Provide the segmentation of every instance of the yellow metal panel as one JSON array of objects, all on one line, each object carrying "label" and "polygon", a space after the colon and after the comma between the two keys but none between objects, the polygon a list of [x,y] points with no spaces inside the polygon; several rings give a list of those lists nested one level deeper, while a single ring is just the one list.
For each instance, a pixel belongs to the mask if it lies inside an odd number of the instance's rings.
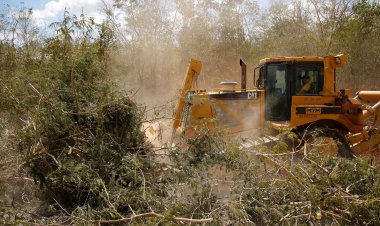
[{"label": "yellow metal panel", "polygon": [[376,103],[380,101],[380,91],[360,91],[355,94],[358,95],[354,98],[361,100],[366,101],[364,102]]},{"label": "yellow metal panel", "polygon": [[[206,119],[209,128],[212,129],[216,127],[227,129],[229,133],[240,132],[253,129],[263,128],[264,124],[264,91],[252,90],[247,90],[247,99],[220,99],[216,98],[210,99],[209,93],[195,94],[192,98],[192,102],[190,110],[190,125],[193,126],[202,124]],[[249,97],[249,92],[259,92],[258,99]],[[215,97],[219,93],[212,93]],[[232,92],[235,94],[240,92]],[[225,94],[224,92],[219,94]]]},{"label": "yellow metal panel", "polygon": [[182,113],[183,113],[186,102],[186,100],[188,93],[191,89],[192,87],[193,81],[195,81],[200,73],[202,66],[202,65],[201,61],[191,59],[189,63],[189,64],[180,95],[175,109],[175,114],[173,124],[173,128],[177,129],[181,124]]},{"label": "yellow metal panel", "polygon": [[307,62],[315,62],[319,61],[321,62],[325,59],[322,57],[309,56],[305,56],[303,57],[279,57],[267,58],[260,60],[260,63],[275,62],[296,61]]},{"label": "yellow metal panel", "polygon": [[[289,122],[289,126],[294,127],[305,125],[322,120],[331,120],[340,123],[346,127],[349,131],[353,132],[357,132],[362,130],[362,125],[356,125],[351,122],[346,115],[342,114],[320,114],[317,109],[333,107],[341,107],[339,106],[333,106],[335,101],[335,97],[315,96],[293,96],[292,99],[291,117],[291,121]],[[306,114],[296,114],[296,107],[306,107]],[[307,111],[308,108],[314,110]]]},{"label": "yellow metal panel", "polygon": [[316,96],[293,96],[292,99],[292,105],[293,107],[297,105],[333,105],[335,101],[335,97]]}]

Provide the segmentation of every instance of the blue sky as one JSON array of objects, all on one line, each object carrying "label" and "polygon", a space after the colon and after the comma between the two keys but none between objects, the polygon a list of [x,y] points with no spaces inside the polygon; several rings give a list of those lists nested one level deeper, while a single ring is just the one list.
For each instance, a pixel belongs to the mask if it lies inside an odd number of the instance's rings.
[{"label": "blue sky", "polygon": [[[97,22],[100,22],[103,18],[101,11],[101,0],[27,0],[23,1],[17,0],[0,0],[0,9],[6,7],[7,3],[8,4],[16,8],[22,6],[29,8],[33,8],[33,15],[37,25],[42,28],[48,26],[52,22],[60,21],[59,20],[63,15],[63,14],[66,7],[71,13],[79,15],[82,11],[88,16],[94,17]],[[111,0],[105,0],[108,1],[113,1]]]},{"label": "blue sky", "polygon": [[[63,14],[64,9],[66,8],[72,13],[76,14],[80,14],[82,9],[87,16],[95,17],[95,21],[100,22],[103,18],[101,11],[101,0],[26,0],[22,1],[18,0],[0,0],[0,10],[8,4],[12,6],[18,7],[22,5],[28,8],[33,8],[34,17],[38,26],[42,28],[45,27],[52,22],[59,21]],[[258,0],[260,6],[264,8],[268,6],[268,0]],[[106,0],[106,2],[111,2],[114,0]]]},{"label": "blue sky", "polygon": [[1,4],[1,8],[2,7],[6,4],[17,6],[21,5],[21,2],[24,2],[24,6],[25,5],[28,7],[36,8],[40,8],[40,9],[44,7],[44,5],[48,2],[52,0],[27,0],[23,1],[15,0],[0,0]]}]

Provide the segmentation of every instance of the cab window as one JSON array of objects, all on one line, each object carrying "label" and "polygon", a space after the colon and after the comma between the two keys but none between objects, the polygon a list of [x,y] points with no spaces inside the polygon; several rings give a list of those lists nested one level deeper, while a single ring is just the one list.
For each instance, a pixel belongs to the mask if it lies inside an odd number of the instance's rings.
[{"label": "cab window", "polygon": [[287,76],[288,78],[287,69],[288,67],[286,63],[279,62],[281,63],[271,63],[267,65],[267,71],[265,85],[266,105],[265,109],[266,115],[266,120],[281,121],[288,120],[290,111],[289,98],[289,92],[287,88]]},{"label": "cab window", "polygon": [[296,94],[299,95],[319,95],[319,94],[323,89],[323,67],[321,66],[316,67],[310,66],[302,66],[300,65],[296,67]]},{"label": "cab window", "polygon": [[267,75],[268,81],[269,89],[274,91],[277,95],[281,95],[285,94],[286,86],[286,79],[285,72],[286,68],[284,64],[270,64],[272,65],[268,65],[268,77]]}]

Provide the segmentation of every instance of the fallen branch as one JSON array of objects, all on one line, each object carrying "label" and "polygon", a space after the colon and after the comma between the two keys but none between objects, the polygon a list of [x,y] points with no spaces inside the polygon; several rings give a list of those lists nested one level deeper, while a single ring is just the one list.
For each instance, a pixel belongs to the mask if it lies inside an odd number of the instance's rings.
[{"label": "fallen branch", "polygon": [[307,188],[296,176],[285,167],[279,163],[275,160],[264,154],[260,153],[256,153],[256,155],[262,156],[264,157],[273,163],[281,169],[283,169],[287,175],[293,179],[299,186],[306,190]]},{"label": "fallen branch", "polygon": [[[156,213],[152,211],[152,212],[145,213],[134,215],[130,217],[121,218],[117,219],[105,220],[89,220],[78,217],[70,214],[54,199],[55,203],[68,215],[75,218],[89,223],[104,224],[112,224],[124,222],[133,220],[138,218],[151,217],[165,218],[165,216],[161,214]],[[183,222],[191,224],[194,224],[205,223],[213,221],[213,218],[196,219],[188,218],[174,217],[173,220],[177,222]]]},{"label": "fallen branch", "polygon": [[341,216],[341,215],[333,213],[334,212],[321,210],[322,213],[331,215],[331,216],[339,218],[348,222],[352,222],[350,220],[346,218]]},{"label": "fallen branch", "polygon": [[294,219],[303,218],[309,217],[310,214],[308,213],[306,214],[302,214],[295,216],[289,216],[289,214],[285,216],[281,219],[280,218],[280,222],[285,221],[289,221]]},{"label": "fallen branch", "polygon": [[[127,221],[130,221],[139,218],[149,217],[153,217],[164,218],[164,216],[160,214],[154,212],[150,212],[148,213],[144,213],[135,215],[131,217],[125,218],[116,219],[112,220],[87,220],[87,222],[102,224],[110,224],[119,223]],[[186,218],[174,217],[173,220],[178,222],[195,223],[204,223],[211,222],[213,219],[214,218],[196,219]]]}]

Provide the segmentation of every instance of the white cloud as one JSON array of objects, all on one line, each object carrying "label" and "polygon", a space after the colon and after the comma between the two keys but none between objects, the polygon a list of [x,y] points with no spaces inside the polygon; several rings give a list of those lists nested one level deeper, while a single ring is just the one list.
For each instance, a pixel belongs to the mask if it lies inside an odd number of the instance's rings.
[{"label": "white cloud", "polygon": [[63,15],[65,8],[72,14],[80,15],[83,11],[86,16],[93,17],[96,22],[100,22],[105,18],[101,13],[102,0],[52,0],[45,4],[42,9],[34,9],[33,14],[37,24],[40,27],[45,27],[52,22],[60,21]]}]

